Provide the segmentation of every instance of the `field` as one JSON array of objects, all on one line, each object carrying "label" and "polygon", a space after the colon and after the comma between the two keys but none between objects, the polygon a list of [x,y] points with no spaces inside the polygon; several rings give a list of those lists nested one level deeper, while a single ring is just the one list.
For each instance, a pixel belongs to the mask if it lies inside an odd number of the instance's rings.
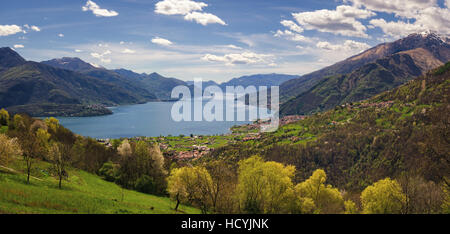
[{"label": "field", "polygon": [[[69,170],[69,179],[64,181],[62,189],[58,189],[58,181],[47,172],[50,165],[44,162],[36,162],[30,181],[30,184],[26,184],[26,174],[21,173],[24,167],[23,161],[19,160],[9,166],[7,166],[15,171],[0,167],[0,214],[5,213],[24,213],[31,214],[35,213],[44,214],[52,213],[73,214],[79,213],[84,214],[125,214],[129,213],[138,214],[169,214],[174,213],[175,203],[166,197],[160,197],[123,189],[114,183],[108,182],[97,176],[80,170],[73,169]],[[181,206],[178,213],[200,213],[197,209],[185,206]]]}]

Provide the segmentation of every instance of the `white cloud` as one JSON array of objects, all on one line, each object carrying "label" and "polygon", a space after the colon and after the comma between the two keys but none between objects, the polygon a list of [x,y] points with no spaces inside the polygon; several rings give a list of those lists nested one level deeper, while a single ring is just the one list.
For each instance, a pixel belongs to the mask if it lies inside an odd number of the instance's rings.
[{"label": "white cloud", "polygon": [[60,38],[64,37],[64,34],[60,33],[59,35],[58,33],[58,37],[62,37]]},{"label": "white cloud", "polygon": [[228,48],[239,50],[243,49],[244,48],[240,47],[230,44],[230,45],[225,46]]},{"label": "white cloud", "polygon": [[166,46],[169,46],[173,44],[172,42],[166,39],[158,37],[156,37],[152,39],[151,42],[155,44]]},{"label": "white cloud", "polygon": [[393,13],[398,16],[412,18],[416,15],[419,10],[427,8],[436,5],[436,0],[348,0],[354,3],[358,8],[363,6],[367,9],[375,11],[382,12]]},{"label": "white cloud", "polygon": [[94,2],[90,0],[86,2],[85,6],[82,7],[82,10],[85,11],[92,11],[93,14],[98,17],[110,17],[117,16],[118,14],[116,11],[112,10],[102,9]]},{"label": "white cloud", "polygon": [[124,54],[132,54],[136,53],[136,51],[129,49],[125,49],[121,52]]},{"label": "white cloud", "polygon": [[197,2],[189,0],[162,0],[164,1],[157,2],[155,5],[155,12],[159,14],[170,15],[186,15],[194,11],[202,11],[202,8],[208,6],[206,3],[201,2]]},{"label": "white cloud", "polygon": [[400,38],[408,35],[408,34],[431,30],[443,34],[450,34],[450,11],[448,7],[450,0],[445,0],[446,8],[439,7],[436,0],[366,0],[347,0],[350,2],[354,3],[356,7],[363,7],[368,10],[394,14],[398,20],[390,21],[388,22],[382,18],[369,21],[372,26],[379,27],[387,35],[393,38]]},{"label": "white cloud", "polygon": [[302,33],[304,31],[303,28],[302,28],[294,22],[290,20],[284,20],[280,22],[282,25],[288,28],[292,31],[299,33]]},{"label": "white cloud", "polygon": [[274,57],[271,55],[263,54],[259,54],[251,52],[244,52],[244,53],[237,54],[239,53],[228,54],[222,55],[224,56],[219,56],[211,54],[207,54],[202,57],[202,61],[203,60],[211,62],[222,62],[226,64],[227,65],[248,64],[254,64],[258,63],[267,64],[273,64],[273,61],[270,60],[270,57]]},{"label": "white cloud", "polygon": [[336,10],[328,10],[326,9],[309,12],[293,13],[293,16],[299,24],[301,26],[308,30],[317,30],[323,32],[328,32],[333,34],[346,36],[368,38],[368,36],[366,33],[367,28],[359,21],[355,19],[366,19],[376,15],[374,12],[364,9],[359,9],[353,6],[341,5],[336,8]]},{"label": "white cloud", "polygon": [[190,0],[164,0],[156,3],[155,6],[155,13],[159,14],[170,15],[184,15],[184,19],[188,21],[194,21],[205,26],[209,24],[217,23],[223,25],[227,25],[224,21],[214,14],[201,12],[203,8],[209,5],[203,2],[198,2]]},{"label": "white cloud", "polygon": [[6,36],[16,34],[23,31],[21,27],[17,25],[0,25],[0,36]]},{"label": "white cloud", "polygon": [[288,40],[299,42],[309,42],[310,40],[302,35],[288,30],[284,30],[284,31],[279,30],[273,35],[276,37],[284,38]]},{"label": "white cloud", "polygon": [[215,15],[208,13],[193,12],[186,15],[185,15],[184,19],[190,21],[194,21],[205,26],[209,24],[218,23],[216,24],[226,25],[226,23],[218,17]]},{"label": "white cloud", "polygon": [[383,19],[374,19],[369,22],[376,27],[380,27],[384,33],[394,38],[398,38],[409,35],[409,34],[414,33],[425,30],[426,29],[422,26],[417,24],[412,24],[400,21],[395,21],[387,22]]},{"label": "white cloud", "polygon": [[106,51],[102,53],[92,52],[90,55],[95,58],[100,60],[101,62],[106,63],[110,63],[111,61],[111,59],[107,58],[105,58],[106,55],[110,55],[112,52],[110,50],[106,50]]},{"label": "white cloud", "polygon": [[79,49],[75,49],[76,54],[77,53],[79,53],[83,52],[83,51]]},{"label": "white cloud", "polygon": [[34,25],[32,27],[31,25],[31,30],[39,32],[40,31],[42,30],[38,27]]},{"label": "white cloud", "polygon": [[14,45],[13,47],[17,49],[20,48],[24,48],[24,45],[18,44]]},{"label": "white cloud", "polygon": [[317,47],[321,49],[335,51],[351,51],[360,52],[362,51],[370,48],[370,45],[366,44],[367,43],[358,42],[351,40],[347,40],[342,44],[332,44],[328,42],[322,41],[317,43],[316,46]]}]

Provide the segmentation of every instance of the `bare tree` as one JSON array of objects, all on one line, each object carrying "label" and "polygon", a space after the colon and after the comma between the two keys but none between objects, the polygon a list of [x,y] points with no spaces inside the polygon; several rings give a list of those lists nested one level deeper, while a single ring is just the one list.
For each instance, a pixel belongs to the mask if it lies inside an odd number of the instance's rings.
[{"label": "bare tree", "polygon": [[60,190],[62,187],[62,181],[65,177],[69,176],[68,175],[66,168],[70,165],[71,157],[71,147],[68,145],[59,143],[55,143],[51,145],[49,152],[49,157],[52,164],[52,168],[58,177],[59,181],[59,185],[58,186]]}]

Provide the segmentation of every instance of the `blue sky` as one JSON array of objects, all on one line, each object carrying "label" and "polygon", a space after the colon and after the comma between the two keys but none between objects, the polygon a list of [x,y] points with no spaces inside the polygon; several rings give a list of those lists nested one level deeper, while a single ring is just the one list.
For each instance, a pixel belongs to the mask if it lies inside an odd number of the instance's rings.
[{"label": "blue sky", "polygon": [[263,1],[259,0],[65,0],[17,0],[0,3],[0,46],[12,47],[28,60],[40,61],[61,57],[79,57],[87,62],[108,68],[125,68],[140,72],[157,72],[163,75],[188,80],[199,78],[221,82],[237,76],[261,73],[305,74],[346,58],[385,41],[392,41],[414,32],[430,30],[446,35],[450,34],[450,0],[348,0],[342,1],[310,0],[304,1],[292,0]]}]

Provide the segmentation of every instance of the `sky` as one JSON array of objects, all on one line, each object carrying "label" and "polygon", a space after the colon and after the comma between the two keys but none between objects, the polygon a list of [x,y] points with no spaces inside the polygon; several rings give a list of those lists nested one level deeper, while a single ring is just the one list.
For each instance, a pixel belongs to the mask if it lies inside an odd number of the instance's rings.
[{"label": "sky", "polygon": [[450,0],[273,0],[269,1],[257,0],[61,0],[16,0],[0,2],[0,47],[12,47],[27,60],[41,61],[64,57],[78,57],[96,66],[102,66],[109,69],[124,68],[141,73],[156,72],[164,76],[188,80],[199,78],[221,82],[244,75],[274,73],[302,75],[332,64],[381,43],[395,40],[416,32],[431,31],[450,36]]}]

